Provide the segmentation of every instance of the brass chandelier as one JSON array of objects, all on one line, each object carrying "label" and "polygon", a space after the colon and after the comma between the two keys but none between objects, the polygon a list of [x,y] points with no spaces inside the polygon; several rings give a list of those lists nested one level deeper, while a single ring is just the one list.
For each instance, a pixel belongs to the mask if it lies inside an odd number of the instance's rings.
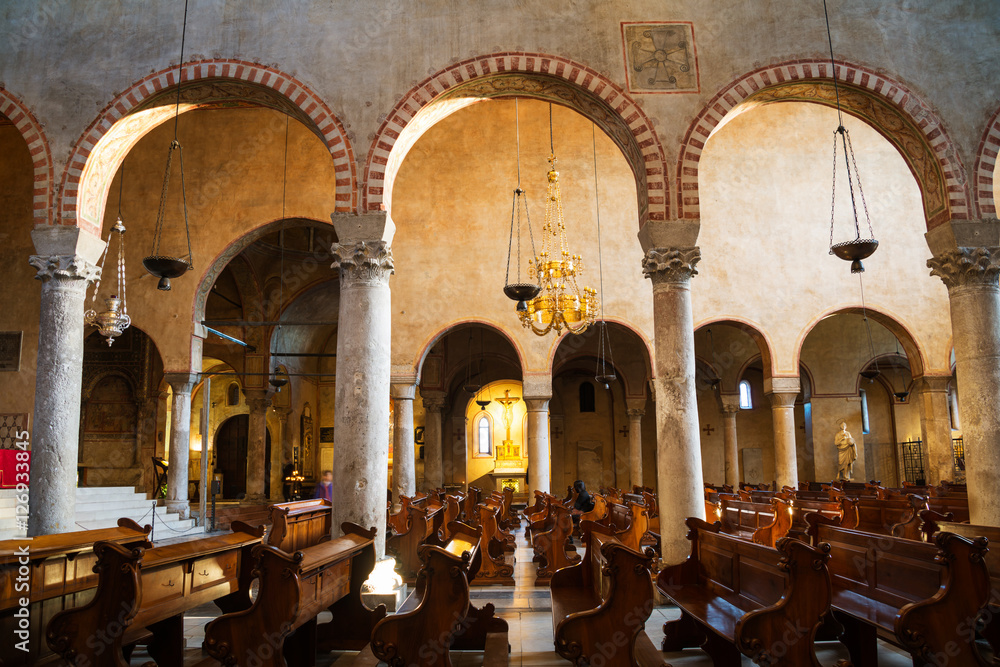
[{"label": "brass chandelier", "polygon": [[[119,191],[117,220],[112,229],[99,264],[103,276],[113,236],[118,242],[116,267],[117,273],[116,293],[111,294],[105,301],[105,309],[99,312],[92,308],[86,311],[84,315],[85,325],[97,327],[100,335],[106,339],[110,348],[115,338],[122,335],[132,322],[127,312],[124,240],[125,227],[123,223],[121,211],[123,184],[125,171],[123,162],[119,180]],[[96,303],[100,289],[101,279],[97,278],[91,303]]]},{"label": "brass chandelier", "polygon": [[584,272],[582,255],[569,253],[567,241],[561,193],[552,137],[552,106],[550,102],[549,109],[550,151],[544,224],[542,230],[542,251],[529,261],[529,275],[537,280],[540,287],[539,293],[526,302],[526,309],[517,311],[523,326],[530,329],[537,335],[542,336],[552,331],[560,333],[563,328],[574,334],[583,333],[594,323],[599,309],[599,302],[596,289],[578,286],[577,279]]}]

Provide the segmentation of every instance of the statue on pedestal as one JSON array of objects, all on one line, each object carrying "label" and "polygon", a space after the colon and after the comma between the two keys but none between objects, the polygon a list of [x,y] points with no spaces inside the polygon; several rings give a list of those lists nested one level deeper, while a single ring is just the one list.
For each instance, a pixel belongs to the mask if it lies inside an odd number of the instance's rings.
[{"label": "statue on pedestal", "polygon": [[855,441],[847,429],[846,421],[840,421],[840,430],[835,437],[835,444],[838,450],[839,461],[838,462],[838,478],[842,480],[851,481],[853,478],[853,467],[854,463],[857,458],[857,450]]}]

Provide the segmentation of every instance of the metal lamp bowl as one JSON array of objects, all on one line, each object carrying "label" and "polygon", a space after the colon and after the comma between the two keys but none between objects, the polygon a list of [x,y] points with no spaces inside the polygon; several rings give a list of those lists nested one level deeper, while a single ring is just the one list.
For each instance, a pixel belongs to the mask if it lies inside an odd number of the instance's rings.
[{"label": "metal lamp bowl", "polygon": [[831,252],[841,259],[848,261],[852,261],[864,259],[872,255],[878,247],[879,243],[876,239],[854,239],[856,240],[839,243],[831,246]]},{"label": "metal lamp bowl", "polygon": [[537,296],[541,289],[539,285],[530,283],[507,284],[503,289],[505,295],[512,300],[517,301],[527,301]]},{"label": "metal lamp bowl", "polygon": [[175,278],[181,276],[188,270],[190,265],[187,260],[172,257],[156,256],[151,256],[143,259],[143,265],[150,274],[160,278]]}]

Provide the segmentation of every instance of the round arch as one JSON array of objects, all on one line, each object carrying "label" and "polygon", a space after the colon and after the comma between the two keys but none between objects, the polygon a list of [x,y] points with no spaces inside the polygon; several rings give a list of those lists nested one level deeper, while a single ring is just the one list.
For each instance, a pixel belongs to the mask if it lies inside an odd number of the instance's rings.
[{"label": "round arch", "polygon": [[994,175],[1000,143],[1000,107],[990,117],[977,150],[974,172],[974,185],[973,196],[978,214],[981,218],[997,216],[996,204],[994,196]]},{"label": "round arch", "polygon": [[669,212],[669,200],[664,152],[652,123],[635,101],[619,86],[591,68],[562,57],[542,54],[505,52],[466,59],[434,74],[412,88],[385,117],[373,141],[365,169],[362,208],[366,211],[390,210],[393,182],[406,154],[427,129],[454,112],[482,100],[494,98],[529,97],[567,106],[596,123],[622,150],[635,175],[640,229],[648,220],[666,220]]},{"label": "round arch", "polygon": [[22,101],[0,84],[0,115],[8,119],[17,129],[26,143],[32,159],[34,177],[32,214],[34,225],[46,225],[52,223],[52,200],[53,168],[49,144],[41,124]]},{"label": "round arch", "polygon": [[[58,224],[77,226],[100,237],[108,189],[112,179],[129,151],[150,130],[173,117],[178,81],[178,66],[173,66],[150,74],[121,93],[103,109],[74,145],[62,178],[58,211]],[[277,109],[300,120],[322,140],[330,152],[336,174],[336,212],[351,212],[357,208],[357,183],[354,153],[345,129],[326,103],[305,84],[291,75],[268,65],[235,60],[216,59],[186,62],[180,69],[181,111],[234,102]]]},{"label": "round arch", "polygon": [[[965,171],[955,146],[941,122],[926,104],[904,86],[869,68],[841,61],[836,70],[843,110],[869,124],[895,146],[911,170],[921,192],[927,227],[931,229],[951,219],[969,218],[971,203]],[[698,166],[706,142],[714,131],[736,115],[763,104],[792,101],[835,106],[835,96],[830,73],[830,62],[821,60],[797,60],[757,69],[736,79],[715,95],[690,124],[679,151],[676,189],[678,218],[700,218]]]},{"label": "round arch", "polygon": [[[868,306],[864,310],[872,320],[880,324],[892,333],[901,344],[911,370],[911,377],[915,379],[922,377],[928,367],[925,352],[908,326],[904,325],[897,317]],[[803,345],[810,332],[814,329],[819,322],[833,315],[842,314],[863,314],[860,306],[833,308],[818,315],[803,328],[798,337],[796,343],[795,355],[793,360],[796,367],[802,368],[801,355]]]},{"label": "round arch", "polygon": [[[557,365],[564,365],[580,359],[598,359],[595,355],[597,330],[592,326],[584,334],[576,335],[566,332],[554,340],[549,352],[547,367],[549,374],[554,378],[557,371]],[[626,338],[634,338],[640,345],[645,380],[655,379],[651,344],[645,335],[636,327],[622,320],[611,318],[605,318],[607,324],[621,330]],[[620,356],[616,359],[608,361],[619,375],[627,397],[632,398],[645,396],[647,391],[645,382],[629,382],[625,363]],[[595,349],[587,349],[588,341],[594,341]]]},{"label": "round arch", "polygon": [[[757,346],[763,369],[765,379],[773,377],[775,373],[775,356],[773,352],[773,345],[768,335],[759,324],[744,319],[727,317],[722,317],[699,322],[695,327],[695,331],[717,324],[733,327],[748,335]],[[744,369],[740,369],[741,376]]]},{"label": "round arch", "polygon": [[434,345],[447,335],[462,327],[473,326],[482,326],[491,330],[498,334],[511,345],[517,356],[522,373],[525,369],[525,357],[524,350],[508,332],[495,322],[479,318],[469,318],[456,321],[439,330],[426,339],[424,344],[420,349],[413,365],[413,374],[419,384],[420,380],[420,374],[427,357]]}]

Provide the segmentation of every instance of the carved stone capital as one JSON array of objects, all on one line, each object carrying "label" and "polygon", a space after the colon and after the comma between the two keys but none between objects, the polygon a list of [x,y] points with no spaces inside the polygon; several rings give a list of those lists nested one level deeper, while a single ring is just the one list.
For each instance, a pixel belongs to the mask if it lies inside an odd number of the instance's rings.
[{"label": "carved stone capital", "polygon": [[78,255],[53,255],[49,256],[31,255],[28,262],[37,269],[36,279],[47,282],[53,278],[68,280],[83,280],[87,284],[95,281],[100,278],[101,268]]},{"label": "carved stone capital", "polygon": [[422,399],[423,405],[428,412],[438,413],[442,411],[445,405],[445,396],[424,396]]},{"label": "carved stone capital", "polygon": [[781,407],[785,408],[794,406],[800,392],[790,393],[792,392],[785,392],[773,391],[766,394],[766,395],[770,402],[772,407]]},{"label": "carved stone capital", "polygon": [[653,281],[654,285],[660,283],[668,283],[673,284],[689,282],[692,277],[697,274],[696,266],[701,258],[700,247],[694,246],[674,248],[661,247],[653,248],[647,251],[642,261],[644,275]]},{"label": "carved stone capital", "polygon": [[260,414],[265,412],[271,406],[272,402],[273,394],[265,390],[258,390],[250,389],[244,391],[246,403],[250,410],[251,414]]},{"label": "carved stone capital", "polygon": [[199,379],[199,374],[195,373],[177,373],[172,372],[164,374],[164,379],[170,386],[175,395],[182,394],[189,395]]},{"label": "carved stone capital", "polygon": [[1000,247],[959,247],[936,255],[927,261],[927,265],[931,270],[931,275],[940,277],[948,288],[972,286],[987,286],[996,287],[1000,276]]},{"label": "carved stone capital", "polygon": [[721,394],[720,392],[719,399],[720,409],[723,414],[727,416],[735,416],[741,410],[739,394]]},{"label": "carved stone capital", "polygon": [[641,420],[645,413],[645,410],[640,408],[630,408],[626,410],[628,415],[632,420]]},{"label": "carved stone capital", "polygon": [[389,275],[394,274],[394,266],[391,248],[386,241],[357,241],[352,243],[336,243],[331,247],[334,258],[332,266],[340,271],[340,278],[342,285],[357,285],[378,286],[387,284]]}]

